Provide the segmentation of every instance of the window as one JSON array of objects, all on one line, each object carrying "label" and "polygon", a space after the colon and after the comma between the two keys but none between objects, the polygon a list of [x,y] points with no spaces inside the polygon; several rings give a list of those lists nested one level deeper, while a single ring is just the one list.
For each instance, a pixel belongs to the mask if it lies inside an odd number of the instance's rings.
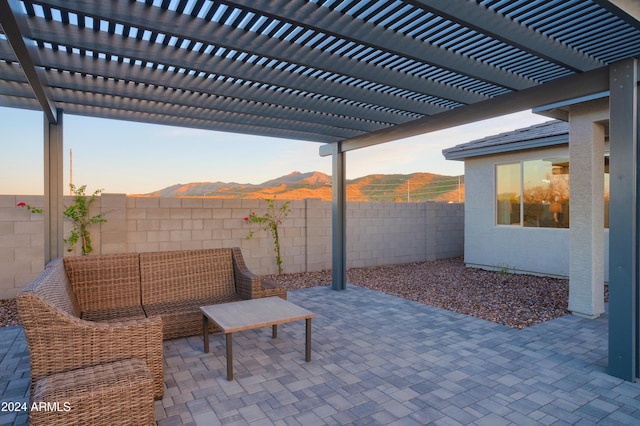
[{"label": "window", "polygon": [[[568,158],[552,158],[496,165],[496,224],[530,227],[546,227],[569,228],[569,163]],[[604,228],[609,228],[609,207],[610,189],[609,154],[606,152],[604,160]]]},{"label": "window", "polygon": [[496,224],[501,225],[512,225],[530,227],[546,227],[569,228],[569,163],[568,158],[551,158],[546,159],[520,162],[516,163],[502,164],[496,166],[496,185],[497,217]]}]

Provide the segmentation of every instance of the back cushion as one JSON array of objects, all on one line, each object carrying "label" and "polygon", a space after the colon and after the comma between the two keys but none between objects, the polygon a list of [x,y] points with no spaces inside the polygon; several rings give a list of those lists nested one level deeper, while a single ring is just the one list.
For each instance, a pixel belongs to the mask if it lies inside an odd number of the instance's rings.
[{"label": "back cushion", "polygon": [[234,279],[231,249],[207,249],[203,250],[193,250],[140,253],[140,258],[142,297],[144,305],[181,300],[200,299],[234,294],[236,292]]},{"label": "back cushion", "polygon": [[64,257],[64,265],[81,308],[82,312],[90,312],[105,309],[141,305],[139,261],[139,255],[135,253],[124,253],[92,256]]}]

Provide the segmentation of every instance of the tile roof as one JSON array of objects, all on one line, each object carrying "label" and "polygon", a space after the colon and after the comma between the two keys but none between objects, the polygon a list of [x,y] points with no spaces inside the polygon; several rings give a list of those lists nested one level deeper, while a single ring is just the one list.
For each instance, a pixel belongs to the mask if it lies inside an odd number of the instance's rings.
[{"label": "tile roof", "polygon": [[569,126],[567,122],[556,120],[551,121],[512,131],[490,136],[454,146],[443,150],[443,154],[447,160],[463,160],[467,158],[515,151],[519,150],[536,148],[567,144],[568,140]]}]

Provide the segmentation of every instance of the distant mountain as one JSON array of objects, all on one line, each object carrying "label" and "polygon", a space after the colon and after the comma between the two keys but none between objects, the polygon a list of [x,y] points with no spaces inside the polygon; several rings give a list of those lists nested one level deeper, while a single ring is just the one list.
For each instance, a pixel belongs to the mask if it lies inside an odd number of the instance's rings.
[{"label": "distant mountain", "polygon": [[321,172],[315,172],[301,173],[296,171],[287,175],[267,181],[259,185],[265,187],[274,187],[282,184],[291,185],[306,185],[310,186],[327,185],[325,184],[331,185],[331,177]]},{"label": "distant mountain", "polygon": [[[331,201],[331,177],[318,171],[305,173],[295,172],[258,184],[248,184],[216,182],[200,182],[174,185],[142,196],[151,197],[196,197],[219,198],[275,198],[292,200],[310,198],[318,198]],[[370,175],[347,181],[347,201],[413,201],[431,201],[460,202],[464,201],[464,176],[448,176],[429,173],[414,173],[405,175],[401,174],[386,175],[382,174]]]}]

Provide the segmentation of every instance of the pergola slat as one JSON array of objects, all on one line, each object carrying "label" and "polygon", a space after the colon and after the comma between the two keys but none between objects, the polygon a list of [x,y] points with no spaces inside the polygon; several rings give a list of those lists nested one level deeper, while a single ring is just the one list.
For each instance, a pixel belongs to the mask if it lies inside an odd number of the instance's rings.
[{"label": "pergola slat", "polygon": [[348,40],[356,40],[364,44],[377,47],[384,50],[396,53],[403,57],[414,58],[420,61],[427,63],[503,87],[516,90],[534,86],[537,82],[504,70],[499,70],[483,62],[474,60],[400,34],[392,31],[386,31],[381,27],[353,18],[349,15],[336,13],[330,9],[316,6],[315,4],[299,0],[235,0],[230,3],[238,6],[267,13],[276,10],[281,10],[285,11],[284,15],[290,20]]},{"label": "pergola slat", "polygon": [[44,41],[49,40],[56,40],[62,45],[110,54],[126,58],[131,58],[197,71],[225,75],[250,81],[263,82],[299,90],[306,90],[331,96],[344,97],[358,101],[421,114],[430,114],[447,110],[435,105],[385,93],[376,92],[359,86],[337,83],[320,78],[313,77],[294,72],[287,72],[277,68],[210,55],[203,55],[169,46],[140,44],[133,40],[110,36],[103,32],[63,27],[61,23],[47,22],[40,18],[30,18],[30,24],[34,38]]},{"label": "pergola slat", "polygon": [[[230,27],[215,22],[200,20],[194,20],[189,16],[179,15],[169,11],[154,14],[151,21],[146,15],[150,14],[147,8],[137,3],[123,2],[87,2],[81,5],[62,1],[50,1],[44,2],[52,6],[68,8],[74,6],[74,10],[80,7],[106,19],[111,19],[130,25],[138,25],[150,31],[170,28],[172,33],[181,37],[202,42],[212,40],[220,46],[318,69],[338,74],[350,75],[356,78],[383,84],[392,84],[396,87],[420,93],[427,91],[433,96],[452,100],[459,103],[471,103],[487,99],[487,96],[392,70],[387,68],[373,66],[365,62],[354,60],[293,43],[284,43],[279,39],[262,35],[262,34]],[[206,34],[208,40],[202,37]]]},{"label": "pergola slat", "polygon": [[359,121],[375,123],[386,123],[395,124],[411,120],[413,116],[400,114],[385,110],[368,108],[358,104],[347,104],[335,98],[321,98],[310,95],[294,97],[282,91],[267,88],[263,85],[248,85],[231,82],[225,79],[217,79],[213,78],[203,79],[194,77],[186,79],[183,74],[147,67],[143,69],[133,69],[127,64],[112,61],[108,62],[95,60],[85,57],[75,57],[69,58],[65,53],[49,51],[41,55],[50,66],[57,69],[66,68],[68,71],[115,79],[126,75],[129,80],[145,84],[156,84],[161,81],[163,85],[176,89],[195,91],[220,96],[225,96],[252,101],[288,107],[301,110],[305,109],[318,114],[329,114],[338,115],[340,119],[346,122]]}]

